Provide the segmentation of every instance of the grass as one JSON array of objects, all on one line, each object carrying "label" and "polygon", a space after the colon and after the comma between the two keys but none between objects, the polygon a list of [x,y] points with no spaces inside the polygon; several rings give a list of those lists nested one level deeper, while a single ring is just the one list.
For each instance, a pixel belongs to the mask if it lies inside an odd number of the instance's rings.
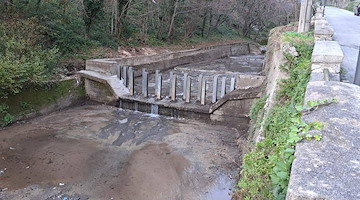
[{"label": "grass", "polygon": [[[277,92],[277,102],[270,112],[269,116],[265,118],[264,129],[264,133],[265,139],[257,143],[254,149],[249,153],[244,156],[240,180],[238,183],[238,189],[233,196],[237,199],[285,199],[290,175],[290,170],[292,162],[294,158],[294,150],[296,142],[300,140],[298,134],[303,128],[304,124],[301,120],[301,112],[295,108],[303,104],[305,91],[310,75],[310,62],[313,45],[313,38],[308,34],[302,34],[291,32],[283,33],[283,41],[290,42],[295,46],[299,56],[295,57],[288,55],[285,56],[288,61],[284,67],[290,77],[281,81],[280,88]],[[259,102],[254,104],[252,108],[253,119],[256,113],[259,113],[264,104]]]}]

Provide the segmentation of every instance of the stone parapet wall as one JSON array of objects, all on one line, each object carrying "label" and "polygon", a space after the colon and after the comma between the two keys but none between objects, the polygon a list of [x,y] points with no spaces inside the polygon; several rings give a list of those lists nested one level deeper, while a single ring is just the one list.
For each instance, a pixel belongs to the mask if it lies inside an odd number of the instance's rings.
[{"label": "stone parapet wall", "polygon": [[322,6],[321,6],[317,8],[315,15],[312,20],[312,24],[314,24],[314,35],[315,41],[332,40],[332,36],[334,35],[334,31],[327,21],[323,16],[323,11],[324,7]]},{"label": "stone parapet wall", "polygon": [[[352,84],[339,82],[340,80],[339,72],[343,57],[343,53],[339,44],[335,41],[316,41],[314,51],[312,57],[312,69],[311,78],[306,90],[305,99],[305,104],[309,101],[318,101],[330,99],[334,99],[338,102],[325,105],[320,105],[315,109],[303,115],[303,120],[308,123],[319,121],[326,125],[320,130],[311,130],[306,134],[318,134],[322,136],[321,141],[309,140],[303,140],[296,145],[295,159],[292,165],[289,185],[286,200],[313,200],[317,199],[330,200],[351,200],[360,199],[360,195],[359,191],[360,185],[360,114],[356,111],[360,110],[360,87]],[[316,26],[323,23],[315,23],[315,30],[319,30]]]}]

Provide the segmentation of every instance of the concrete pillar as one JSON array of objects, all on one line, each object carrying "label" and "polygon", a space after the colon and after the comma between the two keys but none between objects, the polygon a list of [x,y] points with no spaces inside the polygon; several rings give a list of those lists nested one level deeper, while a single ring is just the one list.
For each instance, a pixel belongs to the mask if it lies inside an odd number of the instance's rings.
[{"label": "concrete pillar", "polygon": [[231,77],[230,90],[231,91],[235,90],[235,82],[236,78],[235,77]]},{"label": "concrete pillar", "polygon": [[223,98],[225,96],[226,92],[226,77],[222,77],[221,89],[221,93],[220,98]]},{"label": "concrete pillar", "polygon": [[215,75],[213,79],[213,88],[212,99],[212,103],[215,103],[217,100],[217,95],[218,89],[217,91],[218,80],[218,76],[220,75]]},{"label": "concrete pillar", "polygon": [[157,73],[155,78],[156,80],[156,87],[155,85],[156,89],[155,87],[156,98],[159,100],[161,100],[161,96],[162,84],[162,75],[158,73]]},{"label": "concrete pillar", "polygon": [[132,96],[134,95],[134,71],[133,67],[130,67],[128,71],[128,79],[129,77],[128,86],[131,97]]},{"label": "concrete pillar", "polygon": [[300,13],[299,17],[299,21],[298,32],[308,32],[310,29],[311,23],[310,25],[312,13],[312,0],[302,0],[301,3]]},{"label": "concrete pillar", "polygon": [[308,0],[307,9],[305,21],[305,32],[309,32],[311,27],[311,18],[313,13],[312,6],[312,0]]},{"label": "concrete pillar", "polygon": [[198,78],[198,93],[197,100],[200,101],[201,101],[201,93],[203,80],[203,76],[201,73]]},{"label": "concrete pillar", "polygon": [[120,79],[121,79],[121,66],[119,65],[116,66],[117,78]]},{"label": "concrete pillar", "polygon": [[200,101],[201,105],[205,105],[206,103],[206,79],[204,78],[202,78],[201,91],[201,99]]},{"label": "concrete pillar", "polygon": [[127,88],[128,85],[127,73],[128,67],[127,66],[123,66],[122,76],[124,84]]},{"label": "concrete pillar", "polygon": [[359,46],[359,51],[358,55],[357,64],[355,72],[354,80],[354,84],[359,85],[360,87],[360,48]]},{"label": "concrete pillar", "polygon": [[185,101],[186,97],[186,86],[188,77],[188,73],[184,73],[183,86],[183,98]]},{"label": "concrete pillar", "polygon": [[159,73],[160,75],[160,70],[155,70],[155,84],[157,84],[158,80],[157,80]]},{"label": "concrete pillar", "polygon": [[148,72],[144,67],[142,70],[142,91],[143,97],[148,97]]},{"label": "concrete pillar", "polygon": [[169,96],[170,98],[172,94],[171,85],[171,81],[174,75],[174,72],[171,71],[170,73],[169,80],[170,88],[169,92]]},{"label": "concrete pillar", "polygon": [[185,89],[184,94],[185,92],[185,102],[188,103],[190,102],[191,94],[191,77],[187,77],[186,83],[185,86],[186,86]]},{"label": "concrete pillar", "polygon": [[170,83],[171,87],[170,88],[171,94],[171,100],[174,101],[176,100],[176,82],[177,76],[175,75],[173,75],[171,80],[170,81],[171,85]]}]

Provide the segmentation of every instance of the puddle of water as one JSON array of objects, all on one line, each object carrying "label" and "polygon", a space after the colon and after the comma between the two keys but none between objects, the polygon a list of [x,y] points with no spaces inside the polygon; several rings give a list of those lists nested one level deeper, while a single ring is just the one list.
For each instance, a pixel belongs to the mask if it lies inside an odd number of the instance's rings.
[{"label": "puddle of water", "polygon": [[204,199],[209,200],[231,200],[232,196],[228,194],[232,192],[231,190],[232,188],[233,180],[232,180],[225,176],[220,176],[219,179],[212,184],[213,185],[209,190]]}]

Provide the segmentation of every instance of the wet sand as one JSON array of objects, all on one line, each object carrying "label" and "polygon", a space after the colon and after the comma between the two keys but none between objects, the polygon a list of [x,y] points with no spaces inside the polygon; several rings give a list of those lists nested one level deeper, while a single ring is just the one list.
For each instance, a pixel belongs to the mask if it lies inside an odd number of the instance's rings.
[{"label": "wet sand", "polygon": [[229,195],[236,181],[239,168],[240,153],[236,140],[242,131],[231,127],[186,119],[176,119],[124,110],[109,106],[101,105],[84,105],[53,113],[49,115],[36,118],[0,130],[0,170],[5,171],[0,176],[0,199],[65,199],[92,199],[173,200],[191,200],[212,199],[220,200],[231,199]]}]

